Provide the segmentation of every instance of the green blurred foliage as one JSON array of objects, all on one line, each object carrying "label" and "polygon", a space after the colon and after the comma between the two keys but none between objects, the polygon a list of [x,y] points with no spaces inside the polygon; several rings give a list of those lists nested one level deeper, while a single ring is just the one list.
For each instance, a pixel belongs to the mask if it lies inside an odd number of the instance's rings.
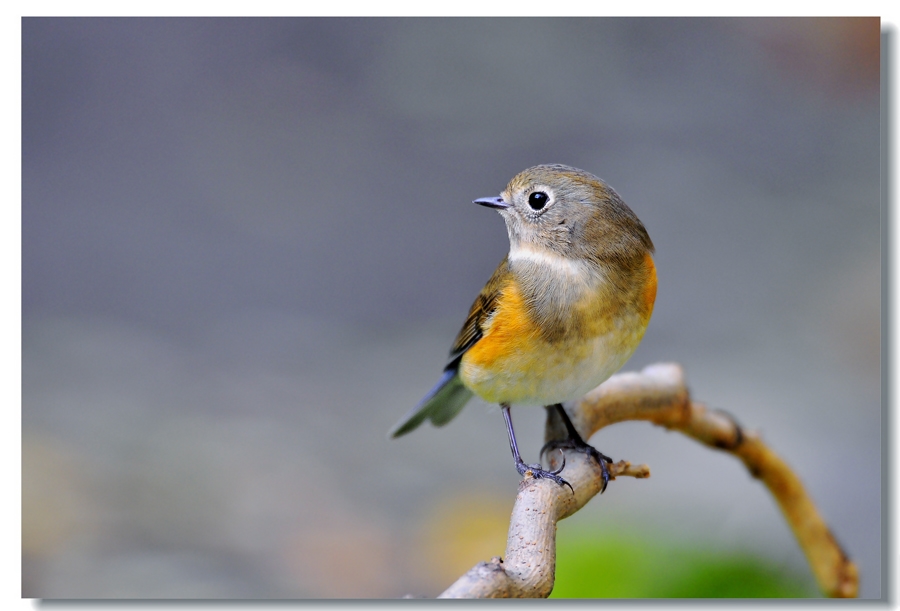
[{"label": "green blurred foliage", "polygon": [[691,546],[661,538],[651,533],[623,532],[607,532],[582,528],[572,529],[561,528],[558,533],[556,579],[551,598],[791,598],[820,596],[811,575],[803,575],[757,555],[733,550],[717,550],[708,546]]}]

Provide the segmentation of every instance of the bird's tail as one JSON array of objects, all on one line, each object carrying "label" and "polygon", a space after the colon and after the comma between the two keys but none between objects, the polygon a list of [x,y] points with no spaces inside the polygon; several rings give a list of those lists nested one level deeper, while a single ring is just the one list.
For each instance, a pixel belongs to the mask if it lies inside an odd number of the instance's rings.
[{"label": "bird's tail", "polygon": [[417,428],[424,420],[429,419],[436,426],[442,426],[454,418],[473,395],[472,391],[465,387],[459,377],[457,367],[448,367],[438,382],[419,404],[414,408],[393,427],[389,433],[390,437],[399,437]]}]

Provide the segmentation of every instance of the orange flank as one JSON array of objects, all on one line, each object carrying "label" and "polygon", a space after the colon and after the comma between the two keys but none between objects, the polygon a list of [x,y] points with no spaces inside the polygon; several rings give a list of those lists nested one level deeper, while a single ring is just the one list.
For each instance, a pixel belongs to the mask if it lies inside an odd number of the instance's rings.
[{"label": "orange flank", "polygon": [[648,277],[643,293],[644,307],[644,317],[646,321],[649,321],[654,306],[657,290],[657,275],[655,265],[651,253],[645,253],[644,264]]},{"label": "orange flank", "polygon": [[464,359],[467,363],[479,368],[491,369],[497,361],[506,361],[517,354],[529,354],[536,348],[535,342],[538,338],[538,330],[530,319],[522,294],[514,282],[506,282],[500,292],[502,296],[497,300],[498,306],[486,322],[484,337],[473,345],[464,355]]},{"label": "orange flank", "polygon": [[560,367],[562,361],[571,361],[571,354],[567,351],[553,351],[541,337],[539,328],[532,319],[530,311],[519,286],[513,281],[507,281],[500,290],[495,311],[484,322],[484,335],[462,356],[459,373],[463,382],[484,400],[495,403],[501,402],[539,404],[538,397],[542,397],[549,390],[555,393],[555,384],[568,373],[569,367]]}]

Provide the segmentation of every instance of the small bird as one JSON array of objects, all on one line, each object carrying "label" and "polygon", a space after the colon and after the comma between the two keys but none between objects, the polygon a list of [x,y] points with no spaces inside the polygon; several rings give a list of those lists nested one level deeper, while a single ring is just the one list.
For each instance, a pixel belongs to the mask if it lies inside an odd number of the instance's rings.
[{"label": "small bird", "polygon": [[510,415],[510,404],[540,405],[557,412],[567,429],[568,440],[547,443],[541,454],[550,447],[569,447],[588,453],[601,465],[605,490],[612,460],[584,442],[572,424],[561,403],[578,399],[614,374],[634,352],[647,328],[655,302],[657,281],[652,242],[642,223],[611,187],[589,172],[563,165],[537,165],[516,175],[498,197],[479,198],[472,202],[498,211],[505,221],[511,248],[478,296],[451,349],[449,362],[434,389],[389,432],[392,437],[404,436],[427,419],[440,427],[456,416],[473,394],[501,406],[517,471],[572,487],[559,475],[565,464],[555,471],[544,470],[540,464],[526,465],[520,456]]}]

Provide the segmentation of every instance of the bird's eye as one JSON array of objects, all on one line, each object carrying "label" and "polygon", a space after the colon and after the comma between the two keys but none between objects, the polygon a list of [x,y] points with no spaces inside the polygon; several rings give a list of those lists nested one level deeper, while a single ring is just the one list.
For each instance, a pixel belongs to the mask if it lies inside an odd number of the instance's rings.
[{"label": "bird's eye", "polygon": [[536,211],[543,209],[547,205],[549,198],[547,194],[543,192],[538,191],[530,193],[528,200],[528,203],[531,208]]}]

